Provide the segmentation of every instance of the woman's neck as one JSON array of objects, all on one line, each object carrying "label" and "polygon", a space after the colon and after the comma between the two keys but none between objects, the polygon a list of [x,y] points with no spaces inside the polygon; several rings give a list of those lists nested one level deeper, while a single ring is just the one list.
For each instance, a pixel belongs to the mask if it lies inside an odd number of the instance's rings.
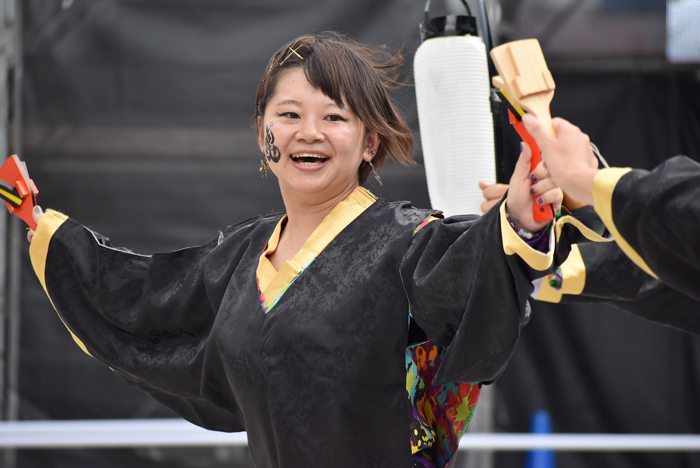
[{"label": "woman's neck", "polygon": [[278,272],[285,262],[293,258],[326,217],[337,205],[348,197],[358,186],[354,185],[348,187],[341,192],[329,198],[320,199],[316,196],[304,194],[291,196],[282,189],[282,195],[287,213],[287,221],[281,233],[277,249],[268,258]]},{"label": "woman's neck", "polygon": [[290,196],[283,191],[282,194],[288,218],[286,229],[305,231],[310,235],[330,212],[341,202],[347,198],[355,189],[358,185],[352,185],[347,187],[342,191],[329,197],[320,197],[309,194]]}]

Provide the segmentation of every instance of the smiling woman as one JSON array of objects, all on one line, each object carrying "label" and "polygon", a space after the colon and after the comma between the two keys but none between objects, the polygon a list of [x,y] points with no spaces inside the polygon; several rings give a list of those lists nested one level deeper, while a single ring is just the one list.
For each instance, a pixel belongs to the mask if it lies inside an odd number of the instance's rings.
[{"label": "smiling woman", "polygon": [[[371,159],[375,169],[381,169],[388,154],[399,164],[413,164],[412,151],[413,137],[410,130],[398,112],[387,92],[397,82],[399,67],[404,63],[401,53],[392,54],[383,48],[371,48],[352,41],[336,33],[329,32],[319,35],[303,36],[292,41],[278,50],[270,60],[267,72],[259,84],[256,96],[254,123],[260,135],[261,129],[261,119],[265,114],[269,101],[277,92],[278,81],[291,69],[301,70],[309,85],[339,109],[349,112],[363,123],[365,131],[378,134],[381,143]],[[372,170],[369,164],[363,163],[359,169],[359,184],[363,184]]]},{"label": "smiling woman", "polygon": [[[516,168],[508,197],[483,216],[467,215],[444,219],[439,212],[415,208],[408,202],[382,201],[360,186],[373,169],[380,167],[387,156],[410,165],[412,137],[386,90],[394,78],[388,74],[400,61],[398,54],[379,64],[373,51],[335,33],[301,37],[282,47],[272,58],[257,91],[255,121],[261,152],[278,179],[286,210],[231,225],[206,245],[147,256],[111,247],[108,240],[57,211],[36,214],[39,225],[31,240],[30,252],[34,269],[59,315],[83,350],[193,423],[218,431],[247,431],[251,460],[256,468],[330,466],[341,468],[374,467],[444,467],[449,463],[472,416],[482,383],[496,379],[506,366],[529,314],[527,299],[533,288],[531,281],[552,271],[577,237],[576,226],[590,237],[596,235],[566,214],[549,226],[533,221],[531,189],[539,191],[546,204],[562,196],[547,178],[532,184],[527,147]],[[519,234],[525,229],[539,232],[527,243]]]},{"label": "smiling woman", "polygon": [[259,117],[259,143],[265,157],[269,162],[272,172],[278,177],[284,200],[312,192],[318,204],[336,198],[345,199],[359,184],[359,169],[362,164],[370,162],[379,145],[379,138],[376,132],[367,130],[361,120],[345,102],[338,104],[310,84],[301,68],[293,68],[280,76],[274,93],[268,103],[264,116]]}]

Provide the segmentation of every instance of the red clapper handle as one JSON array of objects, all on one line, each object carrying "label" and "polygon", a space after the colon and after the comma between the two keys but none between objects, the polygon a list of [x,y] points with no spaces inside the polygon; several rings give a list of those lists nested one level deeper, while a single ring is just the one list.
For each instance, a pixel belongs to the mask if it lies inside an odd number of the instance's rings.
[{"label": "red clapper handle", "polygon": [[[522,121],[522,120],[516,118],[512,111],[508,109],[510,123],[511,123],[523,141],[529,145],[532,151],[531,171],[535,169],[537,165],[541,162],[541,153],[535,141],[526,129]],[[551,204],[547,205],[542,205],[537,202],[538,195],[533,195],[533,214],[535,221],[542,222],[550,221],[553,217],[553,211]]]},{"label": "red clapper handle", "polygon": [[34,183],[29,177],[25,163],[20,160],[16,155],[13,155],[0,166],[0,199],[4,200],[9,211],[17,216],[25,222],[32,230],[36,230],[37,224],[33,219],[32,212],[36,204],[36,197],[38,191]]}]

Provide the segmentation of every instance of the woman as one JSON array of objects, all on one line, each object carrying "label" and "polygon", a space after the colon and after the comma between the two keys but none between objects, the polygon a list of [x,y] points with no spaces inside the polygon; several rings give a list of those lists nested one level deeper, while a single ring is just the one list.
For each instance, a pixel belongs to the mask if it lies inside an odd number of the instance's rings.
[{"label": "woman", "polygon": [[[63,215],[50,211],[41,219],[30,248],[33,265],[59,315],[84,350],[195,424],[219,431],[247,431],[251,458],[254,467],[373,467],[446,466],[472,414],[481,382],[493,381],[505,367],[527,317],[526,297],[531,293],[531,279],[549,272],[558,255],[546,240],[555,228],[561,252],[566,253],[573,223],[548,229],[532,220],[532,189],[546,203],[559,202],[562,195],[549,179],[531,183],[527,154],[518,165],[508,197],[509,220],[503,206],[485,215],[441,219],[441,214],[379,199],[361,187],[368,175],[381,167],[387,155],[402,163],[410,163],[412,136],[385,91],[397,58],[380,65],[374,52],[334,33],[300,37],[281,48],[272,58],[257,91],[255,119],[264,167],[277,175],[286,210],[237,223],[206,245],[146,257],[110,247],[104,238]],[[527,231],[541,233],[530,240],[546,246],[538,252],[526,243]]]}]

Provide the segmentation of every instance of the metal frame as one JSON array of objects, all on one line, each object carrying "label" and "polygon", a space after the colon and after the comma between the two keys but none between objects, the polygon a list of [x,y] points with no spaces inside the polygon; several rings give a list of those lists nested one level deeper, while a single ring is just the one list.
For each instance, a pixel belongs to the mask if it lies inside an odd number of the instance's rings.
[{"label": "metal frame", "polygon": [[[76,449],[156,447],[188,447],[247,446],[247,433],[226,433],[206,430],[180,419],[156,419],[128,420],[113,420],[27,421],[0,422],[0,449]],[[661,434],[570,434],[470,433],[460,441],[460,451],[473,450],[513,451],[542,450],[567,451],[648,452],[665,452],[700,451],[700,435],[680,434],[675,435]]]},{"label": "metal frame", "polygon": [[[18,220],[8,214],[7,210],[0,208],[0,382],[0,419],[4,421],[17,420],[19,410],[19,364],[20,308],[21,249],[22,234]],[[0,0],[0,154],[3,154],[2,160],[11,154],[21,153],[21,93],[22,71],[21,10],[21,0]],[[5,450],[0,455],[0,467],[11,468],[16,467],[16,455],[14,450]]]}]

